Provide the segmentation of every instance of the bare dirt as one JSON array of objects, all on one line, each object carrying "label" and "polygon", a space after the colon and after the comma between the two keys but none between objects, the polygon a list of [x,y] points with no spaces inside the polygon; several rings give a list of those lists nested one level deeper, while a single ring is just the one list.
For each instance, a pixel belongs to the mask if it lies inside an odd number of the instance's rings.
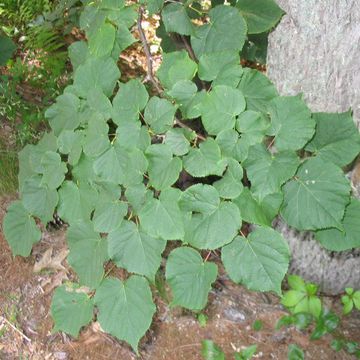
[{"label": "bare dirt", "polygon": [[[141,359],[148,360],[201,360],[201,341],[209,338],[222,347],[228,359],[233,359],[233,352],[256,343],[258,347],[256,358],[287,360],[288,344],[296,344],[305,350],[305,359],[353,359],[343,351],[336,353],[329,347],[333,335],[326,335],[321,340],[309,341],[309,331],[300,331],[293,327],[274,331],[275,324],[286,312],[279,303],[279,299],[275,295],[251,292],[226,280],[217,281],[209,298],[209,303],[205,311],[208,318],[206,326],[201,328],[195,314],[176,308],[170,308],[159,294],[154,294],[158,312],[152,326],[140,343],[140,353],[139,357],[125,344],[102,332],[97,322],[82,330],[78,340],[61,333],[52,333],[53,324],[49,310],[53,289],[64,280],[74,278],[65,261],[60,264],[66,250],[64,231],[45,231],[41,242],[35,246],[30,258],[12,257],[10,250],[0,230],[0,320],[0,360],[22,359],[41,360],[45,359],[66,360],[74,359],[79,360],[117,359],[122,360]],[[341,334],[347,338],[360,341],[360,318],[359,313],[342,320]],[[34,274],[34,264],[40,265],[45,253],[49,254],[49,249],[53,249],[47,269]],[[339,298],[324,298],[326,305],[340,314]],[[0,225],[8,205],[12,199],[8,197],[0,200]],[[254,331],[253,326],[254,320],[260,320],[263,325],[261,331]]]}]

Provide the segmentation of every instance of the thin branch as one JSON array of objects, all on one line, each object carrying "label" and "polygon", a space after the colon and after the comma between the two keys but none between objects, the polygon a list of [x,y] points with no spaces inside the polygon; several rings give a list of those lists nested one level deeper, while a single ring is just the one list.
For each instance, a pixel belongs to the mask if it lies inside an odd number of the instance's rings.
[{"label": "thin branch", "polygon": [[183,35],[180,36],[183,43],[190,57],[193,61],[197,62],[197,59],[193,50],[189,44],[185,36]]},{"label": "thin branch", "polygon": [[4,322],[8,325],[15,331],[23,337],[26,341],[31,342],[31,339],[29,338],[23,333],[18,329],[9,321],[4,317],[2,316],[0,316],[0,322]]},{"label": "thin branch", "polygon": [[[178,119],[176,117],[175,122],[175,124],[182,128],[186,129],[190,131],[194,131],[193,129],[182,122]],[[205,138],[203,135],[196,133],[196,136],[200,139],[204,141],[206,140],[206,136]]]}]

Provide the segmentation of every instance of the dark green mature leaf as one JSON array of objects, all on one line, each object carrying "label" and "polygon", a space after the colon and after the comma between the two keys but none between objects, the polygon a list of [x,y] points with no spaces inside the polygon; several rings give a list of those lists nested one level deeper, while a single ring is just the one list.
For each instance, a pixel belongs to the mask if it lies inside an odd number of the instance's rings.
[{"label": "dark green mature leaf", "polygon": [[49,189],[46,185],[41,185],[41,176],[33,176],[25,181],[22,191],[22,199],[24,207],[33,215],[37,217],[45,224],[53,218],[54,211],[59,199],[57,191],[53,189]]},{"label": "dark green mature leaf", "polygon": [[350,163],[360,152],[360,136],[352,117],[351,111],[341,113],[316,113],[312,115],[316,122],[316,133],[312,140],[307,144],[306,149],[325,161],[330,161],[341,167]]},{"label": "dark green mature leaf", "polygon": [[258,111],[264,114],[268,113],[269,106],[269,102],[273,99],[279,95],[275,87],[271,82],[265,75],[258,71],[253,69],[245,68],[244,73],[241,79],[240,83],[238,87],[242,92],[245,97],[246,102],[247,106],[247,110],[251,110]]},{"label": "dark green mature leaf", "polygon": [[113,100],[113,109],[112,118],[115,123],[119,125],[129,122],[136,122],[139,118],[139,114],[145,107],[148,101],[149,96],[145,87],[140,81],[136,79],[132,79],[126,83],[121,83],[117,93]]},{"label": "dark green mature leaf", "polygon": [[297,156],[295,152],[287,151],[279,152],[273,155],[269,152],[263,144],[258,144],[249,148],[249,153],[244,165],[247,171],[247,176],[251,183],[251,189],[255,196],[257,196],[260,201],[267,195],[280,191],[282,185],[294,175],[300,164],[300,160]]},{"label": "dark green mature leaf", "polygon": [[70,252],[68,256],[68,262],[74,269],[78,275],[81,285],[85,285],[93,289],[97,287],[103,279],[104,273],[103,263],[109,258],[107,250],[107,239],[100,237],[99,233],[95,232],[93,228],[93,224],[89,221],[79,220],[70,226],[67,233],[67,241],[69,246]]},{"label": "dark green mature leaf", "polygon": [[192,60],[190,58],[188,54],[185,50],[168,53],[164,53],[161,65],[157,73],[158,77],[165,88],[170,89],[179,81],[184,80],[190,80],[194,77],[197,70],[197,64]]},{"label": "dark green mature leaf", "polygon": [[213,89],[203,100],[201,108],[202,122],[207,132],[212,135],[215,135],[224,130],[231,129],[235,127],[236,116],[245,110],[246,105],[244,97],[240,90],[223,85],[220,85],[213,88]]},{"label": "dark green mature leaf", "polygon": [[3,221],[3,232],[14,256],[18,255],[25,256],[31,255],[30,254],[33,244],[39,241],[41,237],[41,233],[33,219],[23,205],[21,201],[14,201],[9,207]]},{"label": "dark green mature leaf", "polygon": [[144,120],[156,134],[160,134],[165,132],[171,128],[173,124],[176,108],[170,101],[153,96],[150,100],[146,106],[144,113]]},{"label": "dark green mature leaf", "polygon": [[52,332],[62,331],[74,337],[77,337],[82,327],[88,324],[92,320],[93,314],[93,299],[83,292],[77,292],[76,289],[72,289],[66,286],[57,287],[53,296],[50,310],[55,324]]},{"label": "dark green mature leaf", "polygon": [[273,28],[279,21],[285,12],[280,8],[274,0],[259,0],[255,1],[251,0],[238,0],[236,4],[247,23],[248,29],[248,34],[256,34],[264,32],[269,30]]},{"label": "dark green mature leaf", "polygon": [[202,349],[201,353],[204,360],[225,360],[225,355],[221,349],[211,340],[203,340],[202,343]]},{"label": "dark green mature leaf", "polygon": [[216,264],[208,262],[204,262],[199,253],[194,249],[187,247],[182,247],[176,249],[171,252],[168,258],[166,268],[166,278],[172,291],[173,295],[172,305],[179,305],[192,310],[200,310],[204,308],[207,302],[208,294],[211,288],[211,284],[216,280],[217,274],[217,268]]},{"label": "dark green mature leaf", "polygon": [[7,62],[12,56],[17,47],[15,44],[8,36],[4,35],[0,35],[0,66],[4,66]]},{"label": "dark green mature leaf", "polygon": [[257,34],[248,34],[248,38],[242,50],[241,54],[241,58],[249,61],[256,62],[262,64],[266,64],[267,55],[268,39],[269,33],[267,32]]},{"label": "dark green mature leaf", "polygon": [[161,192],[159,199],[148,199],[143,207],[139,212],[140,225],[149,235],[156,238],[160,237],[166,240],[180,240],[184,238],[184,215],[180,210],[178,203],[181,195],[181,191],[173,188],[168,188]]},{"label": "dark green mature leaf", "polygon": [[199,148],[197,149],[192,148],[188,154],[183,158],[183,162],[185,170],[191,175],[195,177],[204,177],[210,175],[216,175],[220,176],[224,171],[226,167],[226,159],[222,158],[219,146],[217,144],[213,138],[207,138],[204,142],[200,143]]},{"label": "dark green mature leaf", "polygon": [[349,202],[350,186],[349,182],[345,177],[341,169],[332,163],[326,163],[322,160],[317,158],[312,158],[304,162],[298,170],[294,178],[283,186],[284,198],[284,202],[281,209],[281,214],[288,224],[300,230],[313,230],[334,227],[341,229],[343,228],[341,221],[344,215],[345,207]]},{"label": "dark green mature leaf", "polygon": [[287,150],[297,150],[303,147],[313,136],[315,132],[315,122],[313,118],[311,118],[311,113],[304,101],[298,96],[284,96],[272,99],[269,110],[271,119],[272,128],[269,133],[275,136],[275,145],[278,151]]},{"label": "dark green mature leaf", "polygon": [[210,10],[209,15],[210,21],[208,23],[196,28],[194,35],[191,36],[191,44],[198,59],[204,54],[228,50],[239,51],[242,49],[245,41],[247,27],[244,19],[241,15],[238,10],[230,6],[220,5]]},{"label": "dark green mature leaf", "polygon": [[345,211],[345,215],[342,221],[343,231],[336,229],[326,229],[315,232],[315,238],[320,242],[322,246],[331,251],[343,251],[352,249],[360,247],[360,240],[359,236],[360,232],[360,202],[358,199],[352,198],[350,204],[346,207]]},{"label": "dark green mature leaf", "polygon": [[45,116],[48,120],[50,125],[54,132],[56,136],[60,135],[62,131],[67,130],[74,130],[78,127],[80,123],[79,110],[80,106],[80,102],[79,98],[72,94],[68,93],[57,96],[56,103],[49,107],[45,113]]},{"label": "dark green mature leaf", "polygon": [[173,157],[171,149],[168,145],[164,144],[154,144],[149,146],[145,153],[147,158],[149,162],[148,175],[149,173],[149,182],[151,186],[158,190],[162,190],[167,188],[176,182],[182,169],[182,163],[181,159],[177,157]]},{"label": "dark green mature leaf", "polygon": [[161,260],[161,255],[164,250],[166,245],[166,241],[160,238],[155,238],[149,235],[134,223],[130,221],[123,221],[120,227],[119,227],[108,235],[108,249],[110,258],[120,267],[124,268],[130,272],[139,274],[147,277],[154,282],[156,273],[160,266]]},{"label": "dark green mature leaf", "polygon": [[153,302],[150,287],[145,279],[136,275],[132,275],[124,282],[114,278],[108,278],[104,280],[96,292],[94,300],[96,305],[99,309],[98,320],[102,328],[107,332],[121,340],[127,341],[137,353],[138,342],[148,329],[152,321],[152,317],[156,310],[156,308]]},{"label": "dark green mature leaf", "polygon": [[164,0],[147,0],[147,10],[148,10],[150,15],[151,15],[158,12],[162,7],[164,3]]},{"label": "dark green mature leaf", "polygon": [[182,35],[193,35],[193,25],[186,11],[185,6],[181,3],[170,3],[165,6],[162,11],[162,19],[164,23],[165,28],[167,32],[175,32]]},{"label": "dark green mature leaf", "polygon": [[226,270],[233,281],[244,284],[248,289],[259,291],[274,291],[281,295],[281,283],[287,271],[289,262],[290,254],[288,245],[281,234],[270,228],[266,227],[258,227],[246,238],[238,236],[229,244],[222,248],[222,260]]}]

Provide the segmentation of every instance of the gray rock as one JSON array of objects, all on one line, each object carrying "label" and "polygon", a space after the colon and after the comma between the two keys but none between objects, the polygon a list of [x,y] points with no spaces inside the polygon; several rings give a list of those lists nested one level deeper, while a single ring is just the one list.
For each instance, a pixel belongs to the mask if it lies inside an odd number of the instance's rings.
[{"label": "gray rock", "polygon": [[[358,127],[360,123],[360,0],[277,0],[278,4],[287,12],[269,38],[267,66],[268,75],[275,84],[281,95],[295,95],[302,92],[306,101],[313,112],[337,112],[346,111],[351,107],[354,112],[354,119]],[[289,244],[292,254],[292,260],[289,272],[297,274],[310,281],[320,284],[322,291],[328,294],[339,294],[346,286],[360,288],[360,250],[333,253],[322,248],[310,232],[298,232],[288,227],[283,222],[278,221],[276,228],[283,233]]]}]

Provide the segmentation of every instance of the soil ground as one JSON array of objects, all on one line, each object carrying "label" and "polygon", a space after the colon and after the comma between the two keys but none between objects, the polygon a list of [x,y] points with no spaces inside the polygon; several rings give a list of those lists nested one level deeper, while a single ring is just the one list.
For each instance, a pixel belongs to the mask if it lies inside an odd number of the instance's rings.
[{"label": "soil ground", "polygon": [[[255,358],[287,360],[288,344],[296,344],[305,350],[305,359],[351,359],[352,357],[343,351],[335,353],[330,346],[333,335],[326,335],[321,340],[309,341],[309,331],[302,332],[293,327],[274,330],[275,324],[286,312],[279,303],[279,299],[275,295],[251,292],[226,280],[217,281],[211,294],[205,313],[208,317],[207,326],[201,327],[194,314],[170,307],[159,295],[154,295],[158,311],[152,327],[141,341],[139,357],[125,344],[102,332],[98,323],[94,323],[82,331],[78,339],[74,339],[62,333],[52,333],[53,324],[49,309],[53,290],[59,283],[73,276],[64,259],[62,268],[60,264],[66,249],[64,230],[44,231],[42,241],[35,246],[31,256],[27,258],[12,257],[10,250],[0,230],[0,320],[0,360],[22,359],[41,360],[87,360],[110,359],[129,360],[133,359],[156,360],[201,360],[201,340],[210,339],[222,347],[228,359],[233,359],[233,352],[256,343],[259,349]],[[359,312],[343,319],[340,331],[344,337],[360,342],[360,317]],[[49,254],[49,249],[53,249],[47,269],[34,273],[34,265],[40,266],[44,253]],[[339,298],[324,298],[325,304],[340,315]],[[7,197],[0,199],[0,224],[11,199]],[[255,320],[261,320],[263,326],[260,331],[255,331],[252,326]],[[19,332],[8,324],[13,325]]]}]

